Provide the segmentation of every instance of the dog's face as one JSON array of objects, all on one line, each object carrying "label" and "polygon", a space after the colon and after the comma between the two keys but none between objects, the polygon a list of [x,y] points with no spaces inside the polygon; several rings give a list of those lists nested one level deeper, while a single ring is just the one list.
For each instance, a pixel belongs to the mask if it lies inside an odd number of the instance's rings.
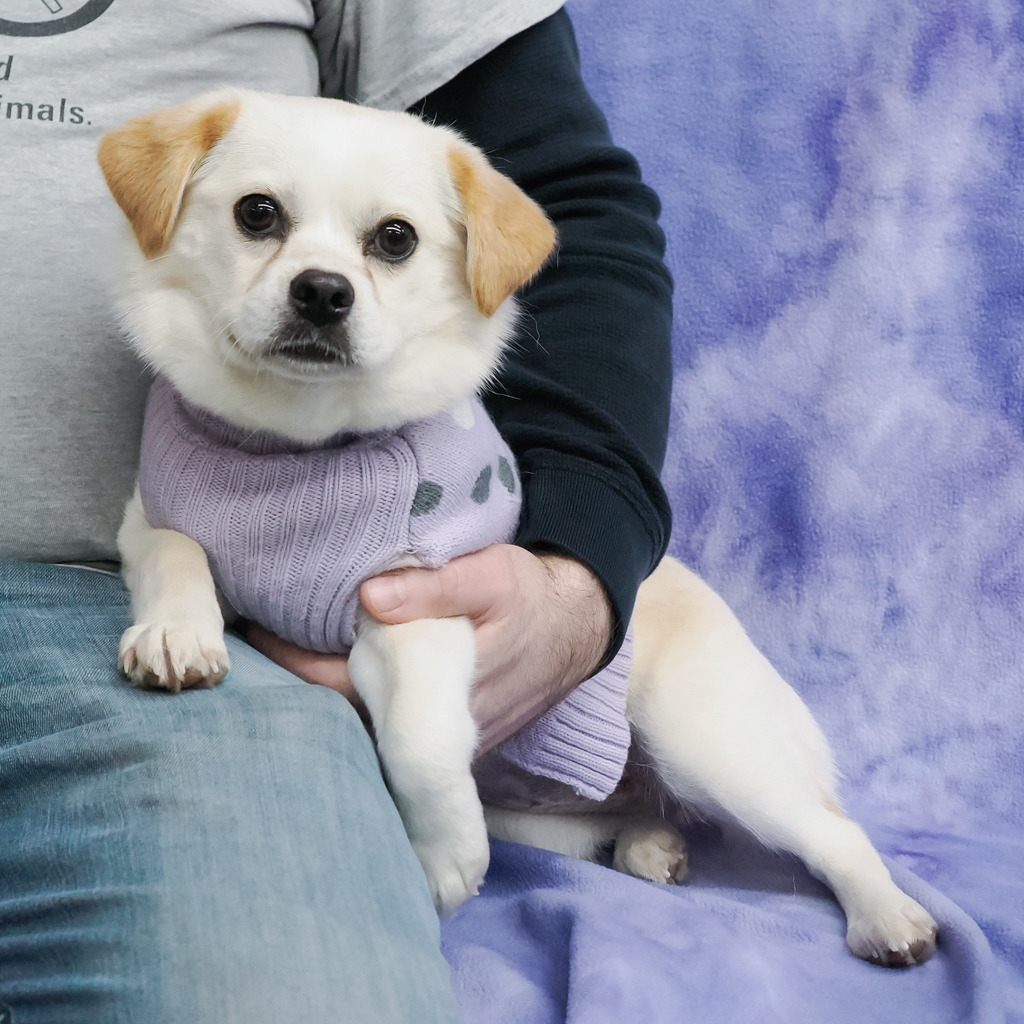
[{"label": "dog's face", "polygon": [[99,159],[112,193],[130,221],[136,241],[123,304],[129,329],[140,354],[195,402],[235,422],[312,442],[342,430],[384,429],[452,407],[479,388],[496,367],[516,313],[512,293],[536,273],[554,246],[554,230],[539,208],[454,133],[424,124],[409,115],[374,111],[331,100],[227,91],[129,122],[103,137]]}]

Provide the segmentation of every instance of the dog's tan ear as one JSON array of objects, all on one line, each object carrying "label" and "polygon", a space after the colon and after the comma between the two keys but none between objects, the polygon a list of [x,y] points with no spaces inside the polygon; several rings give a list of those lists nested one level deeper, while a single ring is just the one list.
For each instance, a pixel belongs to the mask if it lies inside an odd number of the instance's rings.
[{"label": "dog's tan ear", "polygon": [[236,96],[222,95],[206,97],[130,120],[123,125],[107,132],[100,141],[98,159],[111,193],[131,224],[141,250],[148,259],[165,251],[174,230],[187,184],[201,161],[235,121],[241,103]]},{"label": "dog's tan ear", "polygon": [[538,272],[554,248],[557,236],[554,227],[541,208],[508,178],[494,169],[478,151],[466,145],[456,144],[449,150],[449,171],[461,201],[463,223],[467,232],[466,272],[471,294],[478,309],[486,316],[491,316],[504,301]]}]

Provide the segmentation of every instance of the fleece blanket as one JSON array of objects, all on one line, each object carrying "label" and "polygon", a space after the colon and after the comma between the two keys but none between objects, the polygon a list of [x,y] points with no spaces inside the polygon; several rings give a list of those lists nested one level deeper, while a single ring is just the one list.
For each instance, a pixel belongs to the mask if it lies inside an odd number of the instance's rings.
[{"label": "fleece blanket", "polygon": [[836,750],[846,807],[866,828],[902,885],[930,909],[943,928],[938,954],[924,967],[894,973],[863,964],[846,953],[839,907],[797,862],[709,828],[690,833],[692,877],[680,887],[658,887],[591,865],[509,844],[497,844],[484,892],[444,926],[445,946],[467,1024],[581,1024],[971,1022],[1024,1022],[1024,688],[1021,670],[1024,552],[1024,10],[1009,0],[645,0],[571,0],[586,77],[621,144],[634,151],[663,201],[676,308],[673,426],[664,480],[676,514],[672,550],[724,594],[754,638],[815,712]]}]

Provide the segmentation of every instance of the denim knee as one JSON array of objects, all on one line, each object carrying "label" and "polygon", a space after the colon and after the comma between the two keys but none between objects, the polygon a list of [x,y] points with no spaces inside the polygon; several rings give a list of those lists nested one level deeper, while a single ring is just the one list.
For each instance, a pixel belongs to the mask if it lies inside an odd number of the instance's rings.
[{"label": "denim knee", "polygon": [[456,1019],[445,965],[438,951],[438,925],[421,874],[380,775],[375,753],[351,707],[335,693],[300,683],[235,640],[231,646],[233,671],[216,690],[171,695],[133,689],[116,672],[116,641],[127,622],[127,601],[119,580],[56,567],[0,568],[0,830],[0,999],[15,1022],[248,1022],[258,1020],[440,1023]]}]

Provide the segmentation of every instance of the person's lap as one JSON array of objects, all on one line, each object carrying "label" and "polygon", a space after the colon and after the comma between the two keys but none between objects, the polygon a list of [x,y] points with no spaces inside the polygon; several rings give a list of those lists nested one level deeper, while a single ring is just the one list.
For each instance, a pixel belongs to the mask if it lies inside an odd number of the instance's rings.
[{"label": "person's lap", "polygon": [[421,873],[381,778],[375,753],[355,713],[335,692],[300,683],[237,641],[231,642],[232,673],[215,689],[173,695],[137,690],[122,681],[116,667],[117,640],[128,619],[128,598],[118,578],[73,568],[6,564],[0,571],[0,1001],[15,1024],[184,1021],[429,1022],[455,1020],[446,966],[438,950],[438,925]]}]

